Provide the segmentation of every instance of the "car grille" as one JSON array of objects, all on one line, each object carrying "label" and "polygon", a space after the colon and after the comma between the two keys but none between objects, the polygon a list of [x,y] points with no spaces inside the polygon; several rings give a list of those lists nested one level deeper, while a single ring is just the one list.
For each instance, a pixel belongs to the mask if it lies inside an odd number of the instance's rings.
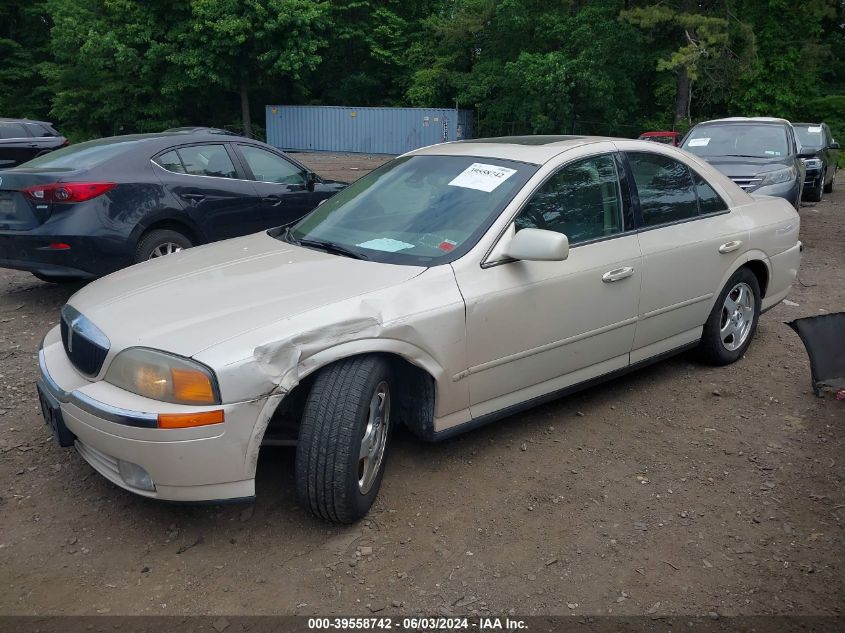
[{"label": "car grille", "polygon": [[98,374],[108,353],[110,346],[108,338],[85,317],[75,309],[67,305],[63,308],[60,325],[61,335],[65,351],[72,364],[82,373],[91,376]]},{"label": "car grille", "polygon": [[734,182],[744,190],[754,189],[758,187],[762,182],[762,178],[758,177],[731,177],[731,180]]}]

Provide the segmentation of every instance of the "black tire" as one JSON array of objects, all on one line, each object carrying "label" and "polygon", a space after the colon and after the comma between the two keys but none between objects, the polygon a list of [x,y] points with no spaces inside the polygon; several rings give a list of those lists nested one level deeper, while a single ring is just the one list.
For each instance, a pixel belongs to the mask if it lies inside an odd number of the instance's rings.
[{"label": "black tire", "polygon": [[36,272],[32,272],[33,276],[40,280],[48,283],[61,284],[80,282],[81,278],[80,277],[66,276],[62,276],[38,273]]},{"label": "black tire", "polygon": [[[704,326],[702,335],[698,348],[699,358],[709,364],[719,366],[733,363],[743,356],[755,335],[759,320],[761,301],[760,287],[757,278],[749,268],[740,268],[731,277],[719,295]],[[728,315],[725,305],[728,296],[740,284],[745,284],[750,291],[753,298],[752,322],[747,332],[741,340],[741,344],[735,349],[729,349],[727,344],[723,342],[720,331]]]},{"label": "black tire", "polygon": [[835,185],[835,181],[837,173],[837,167],[834,167],[834,171],[830,183],[824,185],[824,193],[832,193]]},{"label": "black tire", "polygon": [[803,197],[805,201],[812,202],[818,202],[822,200],[822,194],[823,188],[821,184],[818,187],[806,190]]},{"label": "black tire", "polygon": [[186,249],[193,246],[191,240],[183,234],[177,231],[169,229],[156,229],[144,234],[137,245],[135,256],[135,264],[155,258],[159,255],[154,256],[155,251],[164,245],[171,244],[177,245],[181,249]]},{"label": "black tire", "polygon": [[805,189],[802,197],[807,201],[813,202],[817,202],[821,201],[823,193],[823,184],[827,174],[823,172],[821,176],[818,187]]},{"label": "black tire", "polygon": [[[383,476],[390,437],[390,394],[394,393],[392,375],[388,362],[382,357],[371,355],[342,360],[322,370],[313,384],[304,407],[295,461],[295,474],[298,497],[301,503],[317,516],[336,523],[353,523],[366,514],[377,496]],[[368,490],[363,493],[359,481],[361,460],[359,456],[370,416],[370,405],[377,393],[387,384],[387,408],[384,417],[384,446],[377,463],[377,471]]]}]

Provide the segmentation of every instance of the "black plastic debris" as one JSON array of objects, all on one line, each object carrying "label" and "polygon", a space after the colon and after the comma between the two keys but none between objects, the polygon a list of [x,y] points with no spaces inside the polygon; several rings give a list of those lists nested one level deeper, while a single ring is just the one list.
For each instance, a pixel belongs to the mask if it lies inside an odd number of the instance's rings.
[{"label": "black plastic debris", "polygon": [[825,392],[839,394],[845,389],[845,312],[841,312],[798,319],[786,323],[796,331],[804,344],[809,357],[814,391],[817,396]]}]

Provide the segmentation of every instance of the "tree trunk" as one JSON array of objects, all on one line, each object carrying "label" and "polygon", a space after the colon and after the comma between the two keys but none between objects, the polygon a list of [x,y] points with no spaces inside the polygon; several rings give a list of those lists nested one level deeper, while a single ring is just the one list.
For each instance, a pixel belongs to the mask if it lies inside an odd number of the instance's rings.
[{"label": "tree trunk", "polygon": [[690,81],[686,67],[680,66],[677,71],[674,122],[675,127],[685,120],[689,119],[690,87]]},{"label": "tree trunk", "polygon": [[244,136],[252,138],[251,123],[249,97],[249,88],[247,78],[242,78],[240,84],[240,96]]}]

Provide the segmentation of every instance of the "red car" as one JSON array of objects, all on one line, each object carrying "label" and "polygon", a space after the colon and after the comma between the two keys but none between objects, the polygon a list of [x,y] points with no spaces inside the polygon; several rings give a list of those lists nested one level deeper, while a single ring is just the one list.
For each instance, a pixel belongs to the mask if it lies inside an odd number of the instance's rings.
[{"label": "red car", "polygon": [[674,146],[679,146],[681,141],[682,136],[680,133],[672,131],[652,131],[643,133],[637,138],[640,140],[647,140],[666,144],[670,144]]}]

